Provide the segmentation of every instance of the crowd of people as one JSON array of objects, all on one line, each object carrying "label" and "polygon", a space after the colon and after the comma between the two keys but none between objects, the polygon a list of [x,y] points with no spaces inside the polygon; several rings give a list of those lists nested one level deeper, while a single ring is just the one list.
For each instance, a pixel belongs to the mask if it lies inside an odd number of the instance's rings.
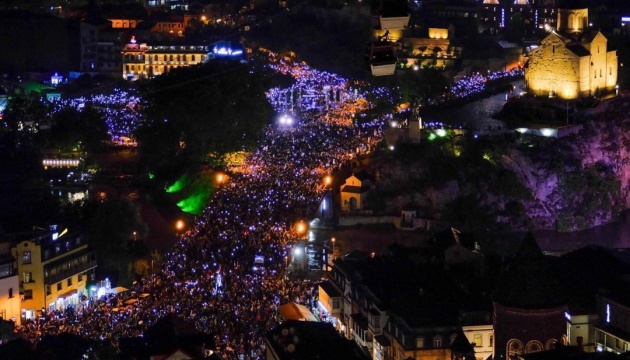
[{"label": "crowd of people", "polygon": [[141,98],[129,91],[119,89],[115,89],[111,94],[101,94],[65,99],[55,99],[53,113],[57,112],[69,107],[78,111],[82,111],[87,107],[93,107],[101,113],[104,119],[109,134],[114,142],[121,142],[125,138],[131,138],[134,131],[141,125],[143,117],[138,105],[141,103]]},{"label": "crowd of people", "polygon": [[[369,106],[367,96],[336,75],[317,71],[305,65],[270,53],[269,62],[275,70],[293,76],[301,92],[326,97],[325,89],[340,88],[353,96],[333,104],[320,101],[316,107],[309,96],[295,99],[309,104],[296,104],[295,122],[290,126],[270,126],[264,143],[246,159],[239,171],[235,171],[224,181],[217,184],[217,189],[204,212],[165,257],[161,269],[123,294],[85,301],[77,308],[46,313],[35,321],[25,321],[20,329],[27,339],[36,342],[44,335],[66,332],[90,338],[111,341],[116,347],[120,338],[140,336],[146,328],[167,314],[181,316],[194,323],[197,329],[214,336],[216,348],[228,359],[263,359],[265,354],[264,333],[281,322],[278,309],[283,303],[294,302],[316,309],[317,301],[316,282],[288,278],[285,273],[292,256],[291,245],[301,235],[294,225],[314,213],[326,188],[325,177],[361,152],[369,151],[380,142],[387,124],[386,118],[370,120],[362,116],[361,111]],[[464,83],[453,84],[451,96],[465,96],[467,91],[479,91],[486,80],[486,76],[473,76]],[[272,89],[268,94],[270,101],[280,113],[286,108],[286,90]],[[390,95],[387,90],[376,89],[369,95],[371,99]],[[104,107],[108,111],[136,111],[125,105]],[[254,258],[263,259],[264,266],[254,266]],[[95,99],[72,102],[75,106]]]},{"label": "crowd of people", "polygon": [[[195,324],[196,328],[213,336],[217,349],[228,359],[264,359],[265,348],[263,334],[281,321],[278,312],[278,307],[290,301],[316,309],[317,292],[313,281],[289,278],[285,272],[291,258],[290,246],[300,235],[294,224],[314,213],[325,188],[324,177],[363,149],[374,146],[380,141],[385,124],[382,120],[362,121],[350,126],[343,118],[352,118],[355,114],[338,111],[339,123],[324,108],[314,108],[297,114],[296,122],[290,127],[271,126],[261,147],[247,158],[240,171],[233,172],[221,183],[205,211],[165,257],[161,269],[144,282],[137,284],[124,294],[87,302],[71,310],[49,312],[35,321],[24,322],[21,330],[27,339],[36,342],[44,335],[66,332],[90,338],[111,341],[116,347],[120,338],[138,336],[149,326],[167,314],[182,316]],[[300,85],[323,89],[331,79],[339,81],[337,77],[313,75],[313,71],[296,62],[298,70],[290,71]],[[271,64],[288,69],[293,65],[282,59],[271,59]],[[253,267],[255,258],[264,258],[264,266]]]},{"label": "crowd of people", "polygon": [[485,75],[477,72],[458,80],[451,84],[448,90],[434,98],[429,98],[420,105],[421,107],[441,105],[452,102],[465,100],[480,95],[487,90],[488,83],[500,80],[508,80],[520,78],[524,77],[524,69],[517,67],[509,70],[492,72],[489,72]]}]

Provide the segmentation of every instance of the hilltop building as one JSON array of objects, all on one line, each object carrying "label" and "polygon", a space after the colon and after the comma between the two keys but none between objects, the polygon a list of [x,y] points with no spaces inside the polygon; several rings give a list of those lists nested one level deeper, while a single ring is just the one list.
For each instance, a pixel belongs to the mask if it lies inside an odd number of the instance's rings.
[{"label": "hilltop building", "polygon": [[614,91],[617,85],[618,69],[618,58],[615,50],[608,50],[607,39],[600,31],[589,28],[588,17],[588,9],[564,8],[558,10],[557,29],[551,30],[548,36],[541,42],[540,46],[531,52],[528,61],[525,65],[525,80],[529,92],[538,96],[558,97],[564,99],[574,99],[586,96],[595,96]]}]

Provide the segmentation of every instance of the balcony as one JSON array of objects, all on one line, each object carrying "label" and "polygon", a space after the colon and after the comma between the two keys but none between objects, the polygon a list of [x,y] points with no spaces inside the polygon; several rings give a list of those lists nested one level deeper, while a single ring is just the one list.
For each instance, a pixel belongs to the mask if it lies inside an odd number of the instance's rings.
[{"label": "balcony", "polygon": [[[94,251],[87,251],[78,254],[69,259],[63,259],[52,264],[50,264],[45,267],[45,273],[49,274],[45,276],[44,283],[48,285],[54,284],[67,278],[80,273],[85,272],[96,267],[97,263]],[[87,256],[86,261],[80,262],[67,268],[62,271],[61,265],[70,262],[74,259],[80,258],[83,256]],[[56,273],[52,274],[53,268]]]}]

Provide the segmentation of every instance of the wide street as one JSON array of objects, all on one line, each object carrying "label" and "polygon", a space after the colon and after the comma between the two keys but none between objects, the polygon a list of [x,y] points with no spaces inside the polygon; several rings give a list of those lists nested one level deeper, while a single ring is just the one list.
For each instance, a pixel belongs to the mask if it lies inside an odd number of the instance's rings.
[{"label": "wide street", "polygon": [[[343,163],[353,159],[357,152],[369,152],[381,141],[386,120],[364,118],[362,112],[370,106],[364,84],[352,83],[333,74],[310,69],[307,65],[267,53],[270,66],[297,79],[293,89],[271,89],[267,96],[280,115],[279,121],[267,130],[265,141],[258,150],[250,155],[240,169],[221,179],[218,189],[204,212],[164,258],[162,269],[145,282],[136,284],[129,292],[98,301],[89,301],[73,311],[49,313],[35,321],[24,323],[21,329],[27,339],[35,343],[44,335],[65,332],[95,339],[109,339],[116,347],[120,337],[139,336],[149,326],[167,314],[181,315],[194,323],[197,329],[213,335],[218,348],[227,359],[264,358],[263,333],[279,323],[277,307],[290,301],[315,307],[314,282],[282,280],[280,275],[291,255],[290,246],[305,230],[295,225],[312,215],[325,188],[324,178]],[[264,256],[264,269],[253,270],[254,256]],[[391,95],[383,89],[372,89],[372,98]],[[469,88],[461,96],[470,94]]]}]

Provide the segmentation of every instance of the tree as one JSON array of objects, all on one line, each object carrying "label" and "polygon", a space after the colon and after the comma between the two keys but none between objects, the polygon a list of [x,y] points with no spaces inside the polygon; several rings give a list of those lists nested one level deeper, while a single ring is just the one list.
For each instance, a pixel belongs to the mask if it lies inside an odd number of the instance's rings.
[{"label": "tree", "polygon": [[97,251],[99,265],[98,270],[100,274],[107,274],[114,282],[121,283],[130,282],[129,273],[129,266],[135,258],[128,247],[131,238],[134,231],[141,235],[146,233],[147,227],[140,217],[139,211],[134,204],[127,200],[118,198],[111,198],[98,205],[89,223],[88,238],[89,245]]},{"label": "tree", "polygon": [[206,161],[209,153],[223,154],[254,146],[258,141],[269,118],[271,107],[266,98],[267,78],[250,72],[250,67],[239,63],[218,61],[203,65],[175,70],[149,81],[143,88],[143,95],[147,101],[147,122],[136,133],[140,146],[141,155],[150,168],[158,170],[172,168],[183,172],[182,167],[192,168]]},{"label": "tree", "polygon": [[53,116],[51,130],[51,138],[54,145],[61,149],[68,150],[76,148],[82,148],[89,151],[99,150],[109,138],[106,124],[102,114],[89,103],[81,111],[71,107],[65,107],[59,111]]}]

